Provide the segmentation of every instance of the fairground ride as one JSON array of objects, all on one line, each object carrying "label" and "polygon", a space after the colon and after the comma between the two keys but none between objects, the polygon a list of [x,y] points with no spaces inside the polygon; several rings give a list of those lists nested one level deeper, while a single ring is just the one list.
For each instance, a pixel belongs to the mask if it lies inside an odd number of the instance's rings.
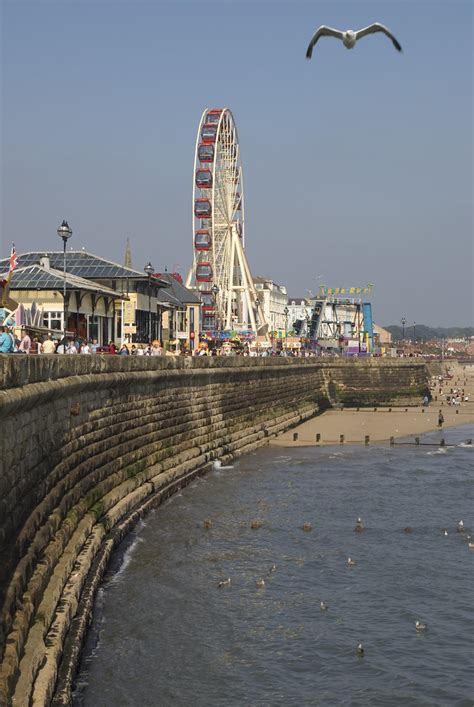
[{"label": "fairground ride", "polygon": [[373,285],[370,284],[366,287],[334,288],[320,287],[319,295],[315,298],[311,315],[307,322],[307,336],[311,340],[323,343],[344,341],[350,347],[350,343],[360,350],[361,344],[365,344],[368,350],[373,349],[374,335],[371,303],[353,295],[368,294],[372,293]]},{"label": "fairground ride", "polygon": [[201,117],[196,140],[193,179],[192,221],[193,263],[187,278],[186,286],[199,292],[202,303],[202,332],[227,332],[234,331],[252,334],[266,334],[268,329],[264,314],[245,254],[244,207],[243,175],[237,129],[231,111],[226,108],[205,109]]}]

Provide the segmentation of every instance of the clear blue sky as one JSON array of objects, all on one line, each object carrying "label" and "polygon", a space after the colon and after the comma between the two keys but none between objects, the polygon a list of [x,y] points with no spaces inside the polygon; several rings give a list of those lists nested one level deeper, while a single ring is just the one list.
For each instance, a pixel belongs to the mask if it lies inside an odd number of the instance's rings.
[{"label": "clear blue sky", "polygon": [[[185,275],[192,258],[191,207],[194,142],[202,109],[228,106],[233,111],[239,131],[245,179],[247,253],[253,274],[269,276],[287,286],[290,295],[304,295],[322,282],[330,286],[374,285],[375,320],[382,325],[406,320],[435,325],[468,325],[472,323],[473,145],[472,82],[473,6],[470,1],[303,2],[296,0],[237,2],[191,2],[4,0],[1,4],[2,85],[1,116],[2,188],[1,255],[8,254],[11,240],[21,250],[61,248],[55,229],[64,217],[75,231],[70,244],[122,262],[127,235],[131,238],[134,266],[141,269],[150,258],[157,270],[176,267]],[[400,55],[384,35],[368,36],[349,52],[335,39],[321,39],[310,62],[305,59],[306,45],[319,24],[357,29],[376,20],[389,26],[405,49]]]}]

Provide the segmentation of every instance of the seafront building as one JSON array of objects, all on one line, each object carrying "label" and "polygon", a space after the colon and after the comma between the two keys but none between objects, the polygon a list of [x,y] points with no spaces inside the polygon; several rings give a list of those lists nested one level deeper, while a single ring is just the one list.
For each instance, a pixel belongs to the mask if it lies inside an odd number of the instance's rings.
[{"label": "seafront building", "polygon": [[[150,277],[143,273],[82,250],[67,252],[66,277],[63,271],[63,251],[40,251],[18,254],[18,267],[12,272],[9,297],[25,309],[42,312],[42,327],[60,333],[66,328],[69,335],[90,340],[96,339],[101,346],[112,340],[118,344],[124,341],[135,342],[144,342],[161,336],[162,318],[165,308],[158,293],[170,284],[158,277]],[[5,258],[0,261],[0,279],[7,279],[10,259]],[[64,307],[63,289],[66,278],[66,303]],[[21,316],[21,307],[16,314]],[[25,324],[24,320],[16,324]]]},{"label": "seafront building", "polygon": [[373,326],[374,336],[379,346],[388,347],[392,345],[392,336],[391,332],[384,328],[374,322]]},{"label": "seafront building", "polygon": [[254,282],[260,303],[263,308],[264,315],[270,331],[277,332],[284,332],[287,325],[287,315],[284,310],[287,308],[288,298],[286,287],[277,283],[270,278],[262,277],[254,277]]},{"label": "seafront building", "polygon": [[199,341],[200,323],[201,299],[193,292],[184,286],[181,276],[177,273],[170,273],[167,272],[153,276],[167,284],[166,288],[160,290],[158,296],[159,305],[162,309],[162,334],[161,338],[164,344],[176,351],[183,349],[193,351],[197,346]]},{"label": "seafront building", "polygon": [[287,306],[288,308],[288,330],[294,330],[298,331],[305,330],[306,323],[311,316],[313,306],[310,299],[301,297],[289,297]]}]

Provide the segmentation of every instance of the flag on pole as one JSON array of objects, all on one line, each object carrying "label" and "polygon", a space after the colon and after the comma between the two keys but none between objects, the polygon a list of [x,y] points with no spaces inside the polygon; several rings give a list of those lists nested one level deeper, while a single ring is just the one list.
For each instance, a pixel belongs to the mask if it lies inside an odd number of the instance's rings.
[{"label": "flag on pole", "polygon": [[12,243],[12,247],[11,254],[9,260],[9,271],[6,280],[2,281],[1,304],[2,307],[5,307],[9,296],[10,283],[14,269],[18,267],[18,258],[16,252],[14,243]]},{"label": "flag on pole", "polygon": [[11,256],[10,254],[9,263],[9,273],[13,272],[14,269],[17,268],[18,264],[18,259],[14,243],[12,243]]}]

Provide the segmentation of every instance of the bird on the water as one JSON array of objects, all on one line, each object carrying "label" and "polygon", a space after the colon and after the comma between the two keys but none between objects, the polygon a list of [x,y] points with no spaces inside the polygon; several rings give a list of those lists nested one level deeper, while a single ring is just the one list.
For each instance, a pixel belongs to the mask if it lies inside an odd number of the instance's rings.
[{"label": "bird on the water", "polygon": [[444,530],[444,536],[448,536],[448,532],[446,528]]},{"label": "bird on the water", "polygon": [[323,611],[327,611],[329,607],[328,606],[325,602],[321,600],[320,603],[320,610]]},{"label": "bird on the water", "polygon": [[265,586],[265,582],[263,578],[262,579],[258,579],[256,582],[256,586],[259,588],[264,588]]},{"label": "bird on the water", "polygon": [[357,653],[360,657],[364,656],[364,648],[362,643],[360,642],[357,647]]},{"label": "bird on the water", "polygon": [[277,568],[275,564],[273,564],[270,568],[269,572],[271,573],[275,572]]},{"label": "bird on the water", "polygon": [[325,36],[335,37],[341,40],[347,49],[352,49],[355,45],[358,39],[372,33],[381,32],[388,36],[392,41],[395,48],[401,53],[402,47],[392,33],[381,23],[376,22],[357,31],[350,30],[342,31],[323,25],[318,28],[312,38],[308,46],[305,58],[310,59],[312,56],[313,49],[320,37]]},{"label": "bird on the water", "polygon": [[457,527],[457,532],[461,533],[465,532],[464,524],[463,520],[460,520]]},{"label": "bird on the water", "polygon": [[218,585],[219,589],[220,588],[231,585],[231,580],[232,579],[228,578],[225,580],[221,580]]},{"label": "bird on the water", "polygon": [[347,565],[350,566],[355,566],[357,562],[350,557],[348,557],[347,561]]},{"label": "bird on the water", "polygon": [[422,631],[426,630],[427,626],[425,623],[421,622],[418,620],[416,620],[415,625],[416,630],[418,631]]},{"label": "bird on the water", "polygon": [[361,532],[364,530],[364,526],[361,517],[358,517],[357,520],[354,530],[356,532]]}]

